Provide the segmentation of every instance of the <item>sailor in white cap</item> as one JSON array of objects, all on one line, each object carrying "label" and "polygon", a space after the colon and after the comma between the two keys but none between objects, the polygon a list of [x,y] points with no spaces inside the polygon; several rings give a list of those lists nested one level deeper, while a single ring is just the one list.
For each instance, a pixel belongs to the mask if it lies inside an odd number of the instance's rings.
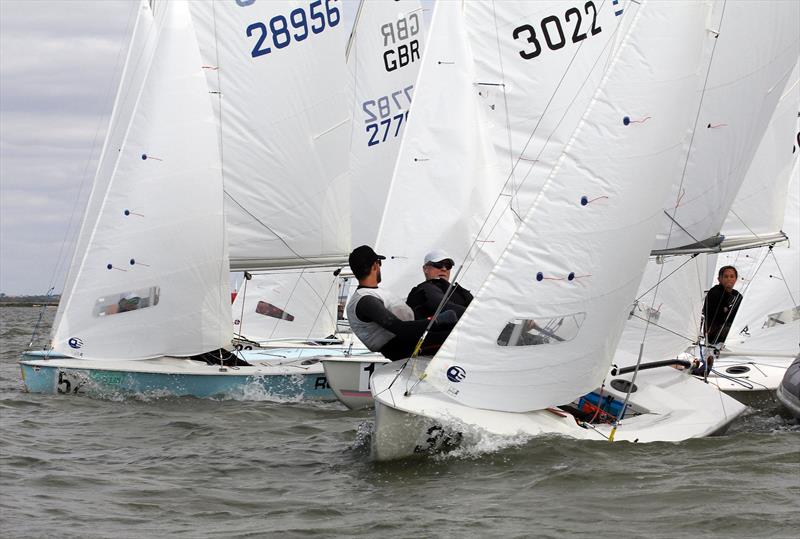
[{"label": "sailor in white cap", "polygon": [[[346,308],[351,329],[370,351],[379,352],[391,360],[398,360],[410,357],[429,324],[428,320],[415,320],[410,308],[403,302],[378,286],[381,281],[381,262],[385,257],[376,253],[371,247],[364,245],[353,250],[349,257],[349,266],[360,284],[349,300]],[[444,341],[457,320],[457,315],[452,312],[443,311],[439,315],[427,335],[421,350],[424,355],[433,354]]]},{"label": "sailor in white cap", "polygon": [[[454,259],[442,249],[435,249],[425,255],[422,269],[426,280],[414,287],[410,292],[406,302],[412,308],[416,319],[431,318],[450,287],[450,273],[454,265]],[[470,291],[455,283],[450,291],[451,295],[442,310],[452,310],[460,317],[473,298]]]}]

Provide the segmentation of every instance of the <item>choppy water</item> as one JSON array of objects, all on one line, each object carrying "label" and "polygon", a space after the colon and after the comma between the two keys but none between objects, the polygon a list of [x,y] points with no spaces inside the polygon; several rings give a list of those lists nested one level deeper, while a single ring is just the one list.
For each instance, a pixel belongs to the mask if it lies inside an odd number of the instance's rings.
[{"label": "choppy water", "polygon": [[[727,436],[685,442],[641,445],[536,439],[504,447],[490,444],[445,455],[385,464],[370,462],[368,444],[371,412],[351,412],[336,404],[216,401],[185,398],[113,402],[74,396],[25,394],[16,361],[28,342],[39,309],[4,308],[0,310],[0,534],[4,537],[348,537],[352,536],[427,537],[797,537],[800,526],[800,428],[771,409],[755,410],[734,424]],[[43,332],[47,333],[53,314],[50,309]]]}]

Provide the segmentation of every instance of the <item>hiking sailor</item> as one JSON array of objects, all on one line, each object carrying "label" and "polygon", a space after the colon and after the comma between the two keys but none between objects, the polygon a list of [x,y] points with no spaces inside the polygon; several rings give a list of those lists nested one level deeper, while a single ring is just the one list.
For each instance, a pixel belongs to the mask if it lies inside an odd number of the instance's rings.
[{"label": "hiking sailor", "polygon": [[[370,351],[379,352],[389,359],[396,360],[410,357],[429,322],[427,319],[415,320],[412,310],[401,300],[384,290],[379,289],[378,285],[381,281],[381,262],[385,257],[376,253],[369,246],[363,245],[353,250],[349,257],[349,266],[360,284],[349,300],[346,309],[351,329]],[[443,311],[438,317],[428,334],[422,349],[423,354],[433,354],[444,341],[457,320],[457,314],[451,311]]]},{"label": "hiking sailor", "polygon": [[455,283],[450,287],[450,272],[454,265],[453,259],[441,249],[437,249],[425,255],[422,269],[426,280],[416,286],[410,291],[406,302],[413,311],[416,319],[431,318],[450,288],[450,295],[442,310],[452,310],[460,318],[474,297],[468,290]]}]

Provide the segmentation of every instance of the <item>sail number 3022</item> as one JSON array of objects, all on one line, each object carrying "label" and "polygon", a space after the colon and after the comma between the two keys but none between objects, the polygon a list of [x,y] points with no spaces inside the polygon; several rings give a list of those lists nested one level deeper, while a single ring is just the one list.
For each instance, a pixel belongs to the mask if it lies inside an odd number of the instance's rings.
[{"label": "sail number 3022", "polygon": [[[524,40],[532,46],[519,51],[520,56],[524,59],[530,60],[539,56],[543,50],[541,38],[548,48],[553,51],[561,49],[566,45],[567,41],[563,28],[572,29],[571,42],[577,43],[586,39],[589,35],[593,36],[601,32],[601,27],[597,25],[597,10],[593,1],[589,1],[584,4],[583,13],[578,7],[570,7],[564,14],[564,25],[558,15],[553,15],[543,18],[540,22],[539,27],[542,33],[537,35],[537,29],[529,24],[520,25],[513,30],[512,35],[514,40]],[[587,22],[583,24],[584,15],[587,16]],[[591,22],[588,21],[589,16],[591,16]]]},{"label": "sail number 3022", "polygon": [[304,41],[311,34],[320,34],[328,27],[335,27],[341,22],[341,14],[338,8],[332,5],[339,0],[315,0],[308,5],[308,15],[303,7],[292,10],[288,17],[281,15],[274,16],[267,23],[261,22],[256,22],[249,25],[246,30],[247,36],[257,38],[250,55],[254,58],[271,53],[272,49],[269,43],[277,49],[282,49],[294,42]]}]

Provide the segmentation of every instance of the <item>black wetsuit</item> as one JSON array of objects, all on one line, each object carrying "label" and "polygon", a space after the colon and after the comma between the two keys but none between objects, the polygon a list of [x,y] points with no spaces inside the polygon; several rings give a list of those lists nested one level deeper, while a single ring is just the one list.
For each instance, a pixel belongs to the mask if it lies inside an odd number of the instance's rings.
[{"label": "black wetsuit", "polygon": [[[413,311],[416,319],[423,319],[432,317],[449,287],[449,282],[440,278],[425,281],[414,287],[409,294],[406,302]],[[460,318],[474,297],[470,291],[455,283],[450,298],[442,310],[452,310]]]},{"label": "black wetsuit", "polygon": [[719,284],[711,288],[706,296],[703,307],[704,327],[704,334],[707,344],[721,343],[725,341],[735,316],[742,301],[743,295],[734,289],[730,293],[726,292],[723,286]]},{"label": "black wetsuit", "polygon": [[[368,323],[372,322],[377,324],[395,335],[392,339],[382,346],[378,351],[390,360],[398,360],[410,357],[416,345],[428,324],[427,319],[408,321],[401,320],[385,307],[383,303],[379,298],[372,296],[364,296],[359,301],[356,307],[356,316],[362,321]],[[443,322],[438,322],[433,325],[421,349],[421,353],[427,355],[435,353],[444,341],[454,326],[456,315],[445,316],[439,315]]]}]

